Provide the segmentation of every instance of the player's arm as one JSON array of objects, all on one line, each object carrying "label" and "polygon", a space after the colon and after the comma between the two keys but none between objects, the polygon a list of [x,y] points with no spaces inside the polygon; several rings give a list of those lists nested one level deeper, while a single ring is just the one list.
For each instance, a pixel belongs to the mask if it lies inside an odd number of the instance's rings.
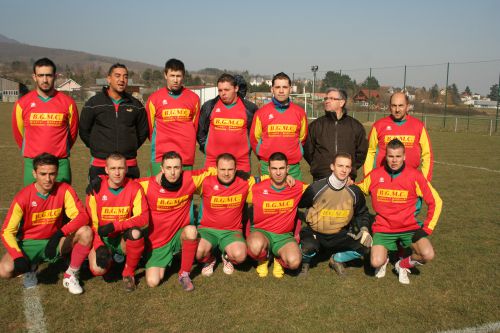
[{"label": "player's arm", "polygon": [[247,135],[250,135],[251,127],[253,120],[255,114],[258,109],[258,106],[254,103],[250,101],[243,98],[242,99],[242,100],[245,106],[247,119]]},{"label": "player's arm", "polygon": [[357,183],[356,184],[366,197],[367,196],[368,196],[370,191],[371,179],[371,173],[370,173],[366,175],[365,175],[364,179]]},{"label": "player's arm", "polygon": [[309,126],[309,134],[306,139],[304,146],[304,158],[307,162],[310,166],[314,158],[314,141],[315,137],[314,122],[312,122]]},{"label": "player's arm", "polygon": [[210,167],[206,168],[195,170],[191,172],[190,173],[191,178],[196,188],[198,193],[201,189],[204,180],[208,177],[217,175],[217,169],[214,167]]},{"label": "player's arm", "polygon": [[434,163],[432,149],[430,140],[427,131],[423,126],[419,142],[421,149],[421,170],[424,176],[428,181],[432,181],[433,163]]},{"label": "player's arm", "polygon": [[353,192],[355,196],[355,200],[353,216],[354,222],[358,229],[365,227],[370,231],[370,218],[369,211],[366,205],[366,201],[362,191],[359,187],[355,185],[351,185],[350,188]]},{"label": "player's arm", "polygon": [[378,134],[376,128],[373,126],[370,132],[369,137],[368,144],[368,148],[365,161],[363,167],[364,175],[366,175],[371,172],[375,167],[376,169],[376,155],[378,147]]},{"label": "player's arm", "polygon": [[99,248],[99,247],[104,245],[104,243],[98,233],[99,222],[98,211],[98,207],[96,198],[92,193],[91,195],[87,195],[86,200],[86,205],[87,213],[90,218],[91,222],[91,226],[94,232],[93,247],[95,249]]},{"label": "player's arm", "polygon": [[14,103],[14,107],[12,115],[12,129],[14,138],[18,146],[22,149],[23,144],[24,130],[23,111],[23,110],[19,102]]},{"label": "player's arm", "polygon": [[70,148],[73,146],[77,139],[78,134],[79,120],[79,116],[77,107],[74,101],[72,99],[71,102],[68,108],[68,121],[69,133],[70,145],[69,143]]},{"label": "player's arm", "polygon": [[152,136],[152,135],[155,125],[155,121],[156,109],[150,95],[146,103],[146,107],[145,108],[147,116],[149,133],[149,139],[151,142]]},{"label": "player's arm", "polygon": [[367,156],[368,148],[368,141],[366,138],[366,132],[364,128],[360,123],[359,126],[359,130],[357,131],[357,135],[356,139],[355,146],[354,167],[357,169],[364,165]]},{"label": "player's arm", "polygon": [[197,133],[199,124],[200,112],[200,100],[198,96],[196,96],[196,99],[194,108],[193,113],[193,117],[192,119],[195,133]]},{"label": "player's arm", "polygon": [[144,108],[140,102],[136,102],[141,106],[138,108],[138,112],[136,122],[136,129],[137,137],[138,149],[143,144],[148,137],[149,135],[149,128],[147,116],[146,112]]},{"label": "player's arm", "polygon": [[314,197],[316,196],[316,192],[315,188],[317,188],[313,185],[310,185],[305,191],[302,196],[300,202],[299,200],[298,208],[311,208],[314,202]]},{"label": "player's arm", "polygon": [[87,101],[84,106],[81,113],[79,121],[79,134],[81,139],[87,147],[90,147],[90,136],[92,128],[94,124],[95,118],[94,107],[93,103],[91,98],[91,100]]},{"label": "player's arm", "polygon": [[428,235],[432,234],[433,231],[438,221],[442,208],[442,200],[436,190],[432,186],[424,177],[420,172],[415,183],[417,195],[423,198],[426,203],[428,207],[427,214],[422,230]]},{"label": "player's arm", "polygon": [[304,114],[301,119],[300,129],[299,134],[299,139],[301,146],[304,146],[307,138],[308,130],[307,119],[305,113]]},{"label": "player's arm", "polygon": [[89,218],[81,202],[73,188],[69,187],[65,190],[64,199],[64,208],[66,216],[71,220],[61,228],[62,233],[66,236],[75,232],[81,227],[89,224]]},{"label": "player's arm", "polygon": [[260,142],[262,138],[262,125],[258,112],[257,113],[253,119],[252,125],[250,131],[250,138],[249,136],[251,146],[253,151],[257,156],[257,147]]},{"label": "player's arm", "polygon": [[115,231],[123,231],[133,227],[143,228],[148,225],[149,214],[149,210],[148,206],[142,187],[137,191],[133,201],[132,210],[132,216],[124,221],[118,221],[113,223],[114,225]]},{"label": "player's arm", "polygon": [[196,138],[201,152],[205,153],[205,148],[209,130],[210,120],[210,115],[212,110],[215,105],[217,99],[213,99],[204,103],[201,108],[200,113]]},{"label": "player's arm", "polygon": [[15,198],[10,207],[6,217],[4,221],[1,233],[2,241],[7,251],[13,259],[20,258],[24,256],[18,244],[16,236],[19,230],[20,225],[23,219],[24,212],[23,211],[22,203]]}]

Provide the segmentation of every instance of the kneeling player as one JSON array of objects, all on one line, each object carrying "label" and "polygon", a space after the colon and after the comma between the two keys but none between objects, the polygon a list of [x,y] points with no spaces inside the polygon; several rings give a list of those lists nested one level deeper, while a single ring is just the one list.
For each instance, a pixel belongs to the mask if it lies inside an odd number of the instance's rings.
[{"label": "kneeling player", "polygon": [[[371,195],[373,208],[377,214],[372,229],[374,233],[373,238],[373,246],[371,252],[371,264],[376,270],[376,275],[379,279],[385,275],[388,259],[388,251],[396,251],[398,240],[405,247],[412,247],[413,251],[412,255],[398,261],[395,266],[399,276],[399,282],[403,284],[410,284],[408,274],[411,268],[418,264],[424,264],[434,259],[434,251],[431,243],[427,238],[433,231],[438,221],[442,206],[442,201],[437,192],[419,170],[405,166],[405,147],[399,139],[394,139],[387,144],[385,165],[377,168],[368,174],[359,186],[364,193]],[[415,214],[419,197],[423,197],[428,207],[427,216],[422,226],[418,224]]]},{"label": "kneeling player", "polygon": [[92,273],[97,276],[104,275],[110,267],[113,253],[126,255],[125,267],[122,273],[125,288],[128,292],[135,290],[135,271],[144,249],[143,229],[147,227],[148,221],[148,207],[142,187],[136,182],[125,177],[127,171],[126,160],[124,156],[118,153],[113,153],[106,159],[105,176],[100,176],[92,181],[87,190],[87,208],[92,221],[94,232],[93,248],[89,255],[89,262]]},{"label": "kneeling player", "polygon": [[181,252],[181,266],[178,275],[178,279],[184,290],[189,291],[193,290],[194,286],[190,278],[190,273],[198,244],[196,227],[190,224],[190,207],[194,193],[204,177],[210,173],[209,171],[182,171],[182,157],[176,152],[172,151],[163,154],[160,174],[139,181],[144,190],[150,210],[150,223],[148,229],[148,250],[146,266],[146,280],[149,287],[157,287],[164,276],[166,267],[170,266],[174,255]]},{"label": "kneeling player", "polygon": [[[81,294],[83,290],[79,283],[78,276],[79,270],[83,262],[88,255],[92,244],[92,231],[88,224],[88,217],[73,188],[69,184],[56,182],[59,162],[57,158],[51,154],[43,153],[33,158],[33,175],[35,182],[22,189],[15,197],[11,205],[3,225],[1,236],[7,252],[0,261],[0,277],[9,278],[24,273],[24,284],[27,289],[37,285],[36,271],[37,265],[43,261],[54,262],[62,255],[71,253],[69,266],[64,274],[63,285],[73,294]],[[71,220],[63,226],[63,218],[64,214]]]},{"label": "kneeling player", "polygon": [[294,187],[288,187],[286,180],[289,169],[287,158],[283,153],[277,152],[271,155],[269,159],[269,178],[253,186],[249,192],[247,201],[253,203],[253,222],[250,235],[247,239],[248,254],[258,261],[257,272],[260,277],[268,276],[268,251],[272,252],[275,257],[273,269],[273,275],[278,278],[285,276],[283,268],[297,269],[301,263],[301,253],[293,233],[295,228],[297,208],[302,195],[308,186],[297,180]]},{"label": "kneeling player", "polygon": [[[311,261],[321,248],[327,249],[334,252],[329,263],[331,268],[335,270],[341,276],[345,275],[344,263],[354,259],[360,258],[371,245],[372,238],[369,233],[369,213],[365,203],[364,195],[356,185],[346,186],[352,166],[352,158],[350,154],[344,153],[336,154],[330,167],[332,171],[330,177],[316,181],[307,188],[299,204],[299,208],[308,208],[306,219],[307,226],[300,232],[302,256],[302,268],[301,275],[306,275]],[[352,232],[356,230],[356,237]]]}]

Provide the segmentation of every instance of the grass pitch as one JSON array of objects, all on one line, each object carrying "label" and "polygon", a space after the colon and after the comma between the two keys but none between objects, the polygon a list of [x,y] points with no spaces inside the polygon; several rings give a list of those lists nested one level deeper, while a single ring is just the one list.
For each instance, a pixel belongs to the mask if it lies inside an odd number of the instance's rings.
[{"label": "grass pitch", "polygon": [[[398,284],[397,276],[389,271],[384,279],[378,280],[366,273],[363,267],[348,268],[348,278],[342,280],[329,270],[325,260],[310,270],[310,275],[303,280],[289,274],[279,281],[271,276],[259,279],[251,262],[239,267],[233,276],[226,276],[219,265],[211,278],[203,278],[196,266],[193,273],[196,290],[191,293],[183,292],[176,279],[177,263],[167,271],[167,280],[157,288],[151,289],[146,286],[143,273],[139,274],[137,292],[125,293],[120,280],[105,283],[102,278],[92,278],[88,272],[81,272],[85,293],[80,296],[70,295],[62,286],[63,264],[54,266],[42,266],[38,288],[48,331],[108,332],[113,331],[140,332],[213,332],[217,331],[258,332],[427,332],[480,326],[487,323],[500,321],[500,282],[499,266],[500,208],[500,136],[430,131],[435,156],[434,183],[444,202],[443,214],[431,239],[436,251],[436,258],[432,263],[420,268],[420,275],[410,275],[411,285],[405,286]],[[0,183],[0,215],[2,222],[13,196],[22,186],[22,159],[12,137],[10,121],[12,104],[0,104],[0,143],[2,179]],[[21,332],[28,330],[23,305],[24,292],[21,279],[0,280],[0,332]],[[73,185],[83,200],[89,157],[88,150],[78,141],[72,152]],[[148,163],[150,145],[140,149],[139,162],[144,175]]]}]

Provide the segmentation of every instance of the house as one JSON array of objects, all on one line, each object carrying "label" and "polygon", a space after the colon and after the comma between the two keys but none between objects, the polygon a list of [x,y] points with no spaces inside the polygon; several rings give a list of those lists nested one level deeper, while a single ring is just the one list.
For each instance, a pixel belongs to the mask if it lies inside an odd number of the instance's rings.
[{"label": "house", "polygon": [[367,102],[371,99],[374,99],[376,103],[380,100],[380,93],[376,90],[365,89],[361,89],[360,91],[353,96],[353,101],[358,103],[363,102]]},{"label": "house", "polygon": [[204,86],[200,85],[202,86],[193,86],[185,87],[191,90],[199,96],[200,100],[200,105],[203,105],[205,102],[218,96],[218,91],[217,87],[210,87]]},{"label": "house", "polygon": [[0,102],[15,102],[21,97],[29,91],[27,87],[23,84],[19,82],[2,77],[0,77]]},{"label": "house", "polygon": [[492,109],[497,107],[497,101],[485,100],[473,100],[473,106],[476,108],[492,108]]},{"label": "house", "polygon": [[69,93],[70,92],[76,91],[80,91],[81,87],[81,85],[77,83],[77,82],[70,78],[64,81],[56,86],[56,90]]}]

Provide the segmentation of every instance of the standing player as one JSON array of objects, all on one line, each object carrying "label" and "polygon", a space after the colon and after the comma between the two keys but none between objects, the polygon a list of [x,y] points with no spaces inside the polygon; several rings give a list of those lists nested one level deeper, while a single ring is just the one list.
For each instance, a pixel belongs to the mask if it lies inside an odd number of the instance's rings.
[{"label": "standing player", "polygon": [[79,127],[80,136],[85,145],[90,148],[91,158],[91,165],[89,169],[89,181],[105,174],[106,158],[112,153],[117,152],[125,156],[128,169],[126,177],[139,178],[140,174],[136,158],[138,150],[148,136],[148,126],[147,115],[141,102],[126,92],[128,81],[128,71],[125,65],[117,63],[110,67],[107,78],[108,87],[103,87],[102,91],[88,100],[82,110]]},{"label": "standing player", "polygon": [[[434,251],[431,243],[427,238],[433,231],[438,221],[442,207],[442,201],[437,192],[425,178],[419,170],[405,166],[405,146],[399,139],[393,139],[387,144],[386,159],[385,165],[377,168],[367,175],[363,181],[358,184],[360,188],[366,195],[370,194],[374,210],[376,214],[375,221],[372,227],[373,233],[373,246],[371,252],[371,265],[376,268],[376,275],[379,279],[385,275],[388,259],[388,251],[395,251],[397,247],[397,242],[401,242],[404,247],[412,247],[414,253],[398,261],[394,266],[399,275],[399,282],[403,284],[410,284],[408,274],[411,268],[418,264],[424,264],[434,259]],[[422,225],[415,219],[416,205],[419,198],[423,198],[428,207],[427,216]]]},{"label": "standing player", "polygon": [[365,252],[371,245],[372,239],[369,232],[370,223],[368,210],[366,206],[364,195],[356,185],[346,186],[352,167],[352,156],[347,153],[339,153],[334,156],[333,161],[330,165],[331,173],[330,177],[317,180],[307,188],[299,204],[299,208],[308,208],[306,216],[307,227],[303,228],[300,233],[302,257],[302,275],[306,275],[311,261],[321,248],[333,252],[329,262],[331,268],[335,270],[341,276],[345,275],[344,263],[362,257]]},{"label": "standing player", "polygon": [[[79,284],[78,275],[81,265],[88,255],[92,244],[92,231],[88,224],[88,217],[73,188],[69,184],[56,182],[59,162],[57,157],[48,153],[43,153],[33,158],[33,175],[35,183],[27,186],[16,195],[10,207],[3,225],[1,233],[2,240],[7,252],[0,261],[0,277],[9,278],[24,273],[24,284],[26,288],[34,287],[37,283],[36,274],[37,265],[44,261],[55,262],[62,255],[70,254],[70,265],[64,274],[63,285],[71,294],[80,294],[84,291]],[[63,225],[63,216],[67,216],[70,221]]]},{"label": "standing player", "polygon": [[152,144],[152,153],[151,157],[152,165],[152,175],[157,175],[160,171],[163,152],[176,151],[181,155],[184,164],[184,168],[191,170],[194,163],[196,143],[196,134],[198,126],[199,108],[199,98],[194,92],[182,86],[185,74],[185,67],[183,62],[177,59],[170,59],[165,63],[164,75],[166,82],[166,87],[158,90],[151,95],[146,104],[146,111],[148,116],[149,130],[149,138]]},{"label": "standing player", "polygon": [[151,287],[157,287],[164,276],[166,267],[170,266],[174,255],[182,251],[181,266],[178,275],[178,279],[184,290],[189,291],[193,290],[194,286],[189,276],[195,256],[198,244],[196,227],[190,224],[190,207],[194,193],[204,178],[210,172],[196,171],[182,171],[182,156],[176,152],[171,151],[163,154],[162,158],[161,171],[159,175],[140,180],[147,199],[150,211],[150,221],[148,229],[148,244],[146,268],[146,282]]},{"label": "standing player", "polygon": [[54,89],[56,66],[49,58],[43,58],[36,61],[33,66],[33,79],[37,88],[21,98],[15,103],[12,118],[12,125],[15,141],[22,150],[24,161],[24,185],[32,184],[35,180],[32,174],[32,159],[43,152],[47,152],[57,157],[59,165],[57,180],[71,183],[71,171],[69,159],[71,148],[76,140],[78,132],[78,111],[74,100],[68,96]]},{"label": "standing player", "polygon": [[249,193],[247,201],[253,203],[253,223],[250,236],[247,238],[248,254],[258,261],[257,273],[261,277],[266,277],[268,273],[268,253],[270,252],[275,256],[273,270],[273,275],[277,278],[281,278],[285,275],[283,268],[296,269],[301,265],[301,253],[293,233],[295,228],[297,208],[303,193],[308,186],[298,180],[293,187],[287,187],[286,180],[289,169],[287,158],[283,153],[277,152],[270,155],[269,160],[269,171],[270,179],[265,180],[253,186]]},{"label": "standing player", "polygon": [[217,157],[223,153],[228,153],[234,156],[239,169],[246,172],[250,172],[250,153],[251,153],[248,135],[257,106],[244,98],[246,93],[246,84],[241,76],[239,84],[236,77],[229,74],[223,74],[218,79],[217,84],[219,96],[204,103],[201,110],[197,138],[201,151],[206,154],[205,167],[215,166]]},{"label": "standing player", "polygon": [[125,177],[127,170],[126,160],[124,156],[115,152],[105,159],[107,176],[98,176],[101,182],[92,182],[87,189],[87,209],[92,221],[94,232],[94,238],[93,247],[89,255],[89,261],[90,269],[94,275],[99,276],[104,275],[108,270],[111,264],[111,256],[115,253],[126,256],[125,266],[122,275],[126,291],[135,291],[135,271],[144,249],[143,229],[148,226],[148,207],[142,187],[137,183]]},{"label": "standing player", "polygon": [[398,138],[405,146],[405,154],[406,158],[405,162],[408,167],[417,168],[421,167],[421,170],[424,176],[428,181],[432,181],[433,159],[433,155],[430,140],[427,132],[422,122],[408,114],[410,104],[408,96],[401,92],[397,92],[392,95],[390,99],[390,107],[391,115],[379,120],[374,123],[369,135],[369,144],[367,156],[364,165],[364,174],[366,175],[374,169],[384,165],[386,154],[386,145],[393,139]]},{"label": "standing player", "polygon": [[242,224],[243,210],[249,189],[254,183],[253,176],[246,180],[236,176],[236,169],[237,165],[235,157],[227,153],[218,156],[216,161],[217,167],[217,175],[207,177],[203,182],[200,193],[202,198],[202,214],[198,231],[201,237],[196,256],[198,260],[204,264],[201,275],[212,276],[216,260],[211,251],[217,248],[222,252],[223,270],[225,274],[231,274],[235,271],[233,264],[241,264],[246,258],[247,249],[242,232]]},{"label": "standing player", "polygon": [[297,179],[302,179],[300,167],[300,161],[302,157],[303,146],[307,136],[307,120],[305,112],[302,108],[290,101],[291,83],[289,76],[282,72],[275,75],[272,80],[272,86],[271,91],[273,95],[272,101],[257,111],[254,117],[250,133],[250,141],[253,150],[260,160],[261,168],[261,174],[268,174],[268,164],[270,155],[278,149],[282,150],[289,162],[290,175]]}]

